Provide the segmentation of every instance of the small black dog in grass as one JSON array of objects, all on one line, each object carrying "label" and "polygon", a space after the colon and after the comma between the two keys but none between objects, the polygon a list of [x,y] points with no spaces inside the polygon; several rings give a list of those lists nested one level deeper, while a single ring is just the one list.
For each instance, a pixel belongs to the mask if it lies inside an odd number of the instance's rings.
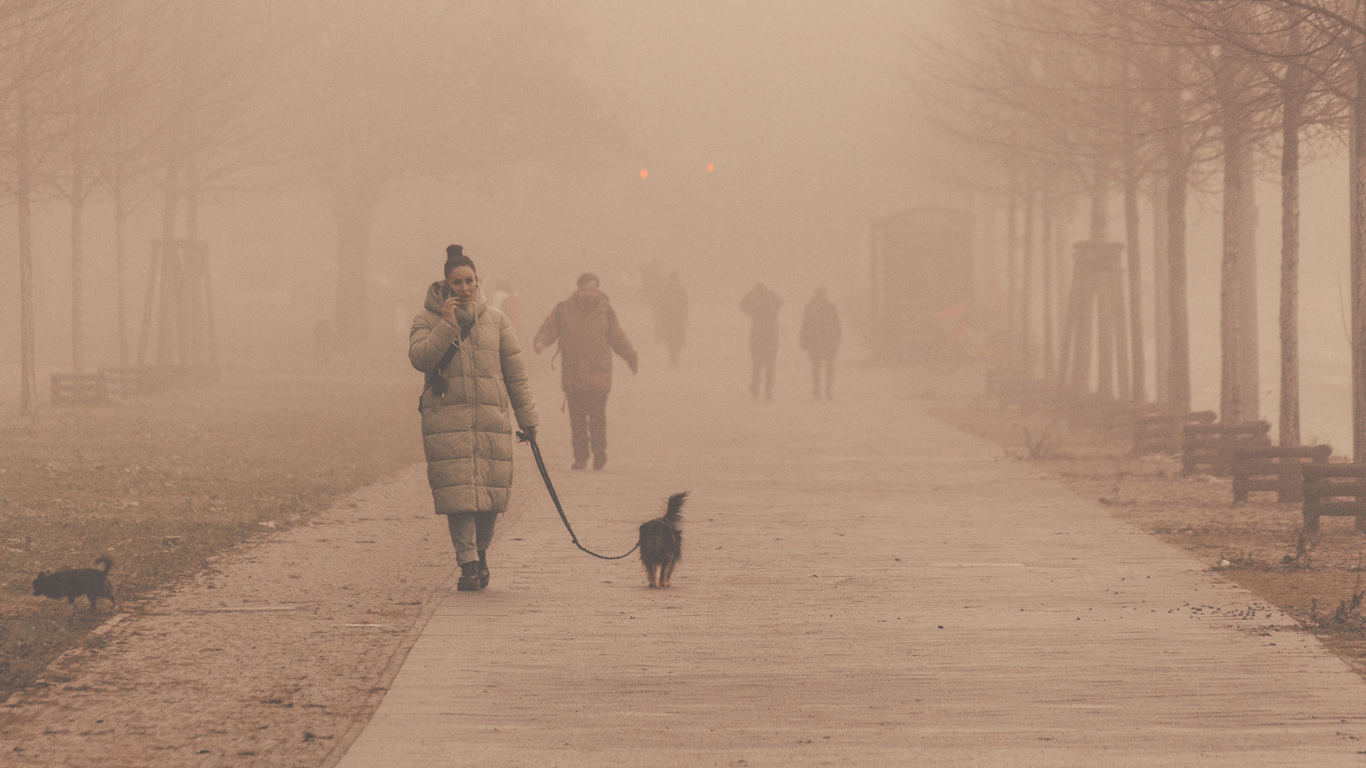
[{"label": "small black dog in grass", "polygon": [[639,545],[641,561],[646,568],[650,587],[668,587],[674,567],[681,556],[681,531],[678,526],[681,521],[681,510],[688,493],[680,492],[669,497],[665,515],[640,525]]},{"label": "small black dog in grass", "polygon": [[115,588],[108,578],[109,572],[113,565],[113,559],[107,556],[101,556],[94,561],[105,566],[103,570],[90,568],[57,570],[51,573],[41,572],[33,583],[33,592],[35,596],[43,596],[54,599],[65,598],[74,605],[75,598],[83,595],[89,598],[92,611],[96,606],[97,598],[105,598],[115,605]]}]

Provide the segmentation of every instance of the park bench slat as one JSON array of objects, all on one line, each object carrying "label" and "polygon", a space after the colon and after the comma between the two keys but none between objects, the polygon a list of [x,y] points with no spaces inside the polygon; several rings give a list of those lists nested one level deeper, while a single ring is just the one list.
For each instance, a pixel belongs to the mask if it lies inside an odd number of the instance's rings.
[{"label": "park bench slat", "polygon": [[1353,463],[1341,463],[1339,464],[1309,465],[1305,466],[1305,475],[1307,480],[1337,477],[1366,477],[1366,465]]},{"label": "park bench slat", "polygon": [[1311,459],[1325,461],[1331,456],[1332,448],[1328,445],[1313,445],[1311,446],[1274,446],[1240,447],[1236,449],[1235,454],[1238,458],[1256,459],[1263,458],[1269,459],[1288,458]]},{"label": "park bench slat", "polygon": [[1205,466],[1212,475],[1233,475],[1236,449],[1250,447],[1269,447],[1269,422],[1260,421],[1249,423],[1235,424],[1213,423],[1188,423],[1183,426],[1183,474],[1190,475]]},{"label": "park bench slat", "polygon": [[1303,466],[1304,478],[1304,497],[1303,510],[1304,528],[1308,531],[1318,530],[1320,516],[1355,516],[1355,530],[1366,533],[1366,464],[1347,464],[1307,464]]},{"label": "park bench slat", "polygon": [[1231,435],[1268,435],[1271,425],[1265,421],[1231,425],[1215,424],[1189,424],[1185,427],[1187,434],[1220,436]]},{"label": "park bench slat", "polygon": [[1212,410],[1184,414],[1169,412],[1150,413],[1138,416],[1134,426],[1134,455],[1144,455],[1154,453],[1177,453],[1182,451],[1183,441],[1183,426],[1188,423],[1211,423],[1218,417]]},{"label": "park bench slat", "polygon": [[1338,497],[1352,497],[1361,496],[1366,497],[1366,479],[1357,479],[1344,482],[1325,479],[1309,480],[1305,482],[1305,491],[1308,497],[1319,499],[1326,499]]},{"label": "park bench slat", "polygon": [[51,400],[53,405],[98,405],[107,402],[108,398],[104,378],[99,374],[79,374],[53,373],[51,377]]},{"label": "park bench slat", "polygon": [[1233,494],[1235,503],[1247,501],[1248,493],[1252,491],[1276,491],[1278,503],[1293,503],[1302,502],[1304,498],[1304,467],[1310,462],[1325,465],[1331,455],[1332,447],[1325,445],[1312,446],[1272,446],[1238,447],[1234,449],[1233,476]]}]

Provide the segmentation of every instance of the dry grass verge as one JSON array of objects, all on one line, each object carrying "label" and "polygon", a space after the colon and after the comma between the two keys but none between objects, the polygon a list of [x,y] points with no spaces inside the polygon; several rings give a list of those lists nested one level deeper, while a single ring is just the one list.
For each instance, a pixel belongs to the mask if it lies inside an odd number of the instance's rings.
[{"label": "dry grass verge", "polygon": [[1361,674],[1366,677],[1366,619],[1361,610],[1366,587],[1366,535],[1354,531],[1352,518],[1323,518],[1320,534],[1304,536],[1299,504],[1277,504],[1274,494],[1252,494],[1248,503],[1233,505],[1230,479],[1203,475],[1182,477],[1179,456],[1133,456],[1128,432],[1073,428],[1056,418],[1010,410],[976,407],[964,400],[942,402],[935,413],[947,422],[997,444],[1012,457],[1030,462],[1060,479],[1079,495],[1109,507],[1113,514],[1196,556],[1218,574],[1292,616]]},{"label": "dry grass verge", "polygon": [[135,609],[141,599],[204,567],[209,558],[256,535],[293,525],[328,506],[329,501],[422,459],[412,382],[385,379],[349,380],[321,377],[274,379],[238,377],[213,388],[100,407],[43,408],[34,418],[22,418],[10,410],[0,416],[0,700],[29,683],[59,654],[72,647],[111,614],[105,602],[94,612],[83,598],[74,605],[32,596],[31,583],[38,570],[91,566],[99,554],[111,553],[116,562],[112,576],[125,609]]}]

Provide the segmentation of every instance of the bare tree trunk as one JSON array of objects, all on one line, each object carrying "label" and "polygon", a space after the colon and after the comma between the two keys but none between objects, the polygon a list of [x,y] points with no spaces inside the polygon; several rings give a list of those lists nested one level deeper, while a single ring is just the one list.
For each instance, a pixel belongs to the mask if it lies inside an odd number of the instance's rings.
[{"label": "bare tree trunk", "polygon": [[35,334],[31,216],[32,173],[31,162],[29,99],[28,87],[24,70],[27,63],[24,53],[25,43],[22,38],[25,33],[21,27],[19,49],[19,82],[16,97],[16,129],[13,151],[13,161],[15,165],[15,197],[17,209],[17,223],[20,277],[20,326],[21,376],[20,409],[23,414],[32,416],[36,411],[37,387],[36,383]]},{"label": "bare tree trunk", "polygon": [[[127,140],[123,116],[116,113],[112,120],[110,132],[113,138],[114,163],[111,170],[110,187],[113,208],[114,228],[114,256],[116,276],[116,327],[120,367],[129,367],[130,357],[127,322],[126,245],[126,220],[128,215],[125,202],[125,167],[124,162]],[[109,41],[110,65],[116,68],[121,65],[123,48],[119,34],[122,24],[115,9],[110,16]]]},{"label": "bare tree trunk", "polygon": [[1356,62],[1356,89],[1351,106],[1350,209],[1351,229],[1350,258],[1351,320],[1353,427],[1353,460],[1358,463],[1366,461],[1366,58],[1358,51]]},{"label": "bare tree trunk", "polygon": [[1191,412],[1191,399],[1186,247],[1186,213],[1190,171],[1192,161],[1181,117],[1181,92],[1179,88],[1182,51],[1173,46],[1168,50],[1164,78],[1171,84],[1160,92],[1159,109],[1163,121],[1167,126],[1164,141],[1166,184],[1165,203],[1167,281],[1169,320],[1168,401],[1173,412],[1183,414]]},{"label": "bare tree trunk", "polygon": [[185,203],[186,213],[185,246],[182,253],[182,283],[177,305],[180,318],[180,356],[182,364],[199,367],[202,361],[203,343],[201,288],[201,255],[198,250],[200,184],[194,157],[191,152],[185,159]]},{"label": "bare tree trunk", "polygon": [[1152,188],[1153,231],[1154,319],[1155,384],[1156,402],[1167,404],[1170,400],[1170,356],[1171,316],[1168,282],[1170,277],[1167,255],[1168,242],[1167,223],[1167,190],[1165,182],[1158,180]]},{"label": "bare tree trunk", "polygon": [[83,107],[85,50],[78,49],[72,59],[69,89],[74,108],[72,121],[68,127],[69,134],[66,138],[70,151],[70,230],[72,275],[71,280],[72,372],[80,375],[85,369],[83,321],[85,304],[83,287],[84,261],[83,217],[86,191],[85,165],[86,157],[84,116],[74,113]]},{"label": "bare tree trunk", "polygon": [[1237,217],[1238,224],[1240,277],[1238,309],[1241,314],[1240,322],[1239,357],[1241,385],[1242,419],[1249,422],[1261,420],[1260,399],[1260,340],[1256,235],[1258,220],[1255,182],[1256,176],[1255,161],[1251,144],[1245,140],[1242,160],[1244,185]]},{"label": "bare tree trunk", "polygon": [[127,295],[126,280],[126,223],[127,213],[125,209],[122,169],[116,168],[112,182],[112,193],[114,212],[114,251],[116,275],[116,319],[120,367],[129,366],[129,351],[126,304]]},{"label": "bare tree trunk", "polygon": [[1182,151],[1178,147],[1175,152],[1168,151],[1167,190],[1167,252],[1170,322],[1169,401],[1176,413],[1188,413],[1191,408],[1191,400],[1186,248],[1186,215],[1189,167]]},{"label": "bare tree trunk", "polygon": [[1244,200],[1250,180],[1244,176],[1248,168],[1245,159],[1250,150],[1247,144],[1247,121],[1236,100],[1241,96],[1235,71],[1240,65],[1224,55],[1217,64],[1216,82],[1219,93],[1219,116],[1222,146],[1223,174],[1222,250],[1220,300],[1221,376],[1220,419],[1225,423],[1236,424],[1247,420],[1244,386],[1243,339],[1243,282],[1246,258],[1242,219]]},{"label": "bare tree trunk", "polygon": [[[1108,314],[1103,306],[1096,306],[1094,295],[1097,280],[1103,279],[1104,275],[1100,262],[1090,254],[1086,257],[1093,261],[1088,271],[1090,287],[1083,310],[1088,316],[1086,331],[1083,339],[1086,346],[1086,357],[1084,371],[1085,380],[1089,380],[1091,368],[1090,349],[1095,346],[1095,363],[1097,391],[1105,398],[1113,398],[1113,336]],[[1091,242],[1097,245],[1106,241],[1108,234],[1108,174],[1102,159],[1098,157],[1093,160],[1093,174],[1091,182],[1089,237]],[[1089,320],[1094,317],[1094,337],[1091,332],[1092,326]],[[1083,391],[1089,391],[1089,387],[1083,387]]]},{"label": "bare tree trunk", "polygon": [[[158,324],[157,357],[158,365],[171,365],[171,333],[181,333],[180,327],[173,327],[175,316],[171,313],[180,287],[178,260],[174,245],[176,237],[176,224],[180,191],[179,157],[174,152],[168,157],[163,195],[164,206],[162,220],[161,266],[160,285],[161,301],[158,310],[159,320]],[[175,364],[183,364],[182,359]]]},{"label": "bare tree trunk", "polygon": [[1024,242],[1021,266],[1019,310],[1020,331],[1018,336],[1021,350],[1022,369],[1026,376],[1033,377],[1034,362],[1031,347],[1032,342],[1031,331],[1033,309],[1032,305],[1033,267],[1036,256],[1035,245],[1035,220],[1037,213],[1036,204],[1037,192],[1032,183],[1027,183],[1025,187],[1025,198],[1023,210],[1024,222],[1023,238]]},{"label": "bare tree trunk", "polygon": [[1055,373],[1060,384],[1067,373],[1066,367],[1062,363],[1063,357],[1069,353],[1064,336],[1068,320],[1069,299],[1071,287],[1068,255],[1071,248],[1071,222],[1067,208],[1057,209],[1055,200],[1056,220],[1054,226],[1054,238],[1051,244],[1054,268],[1054,300],[1052,305],[1055,310],[1055,331],[1057,338],[1055,353],[1059,361],[1055,368]]},{"label": "bare tree trunk", "polygon": [[1072,275],[1068,292],[1068,301],[1063,328],[1062,357],[1060,371],[1067,394],[1074,396],[1086,395],[1090,390],[1092,366],[1094,298],[1092,294],[1093,276],[1093,263],[1088,249],[1079,245],[1073,252]]},{"label": "bare tree trunk", "polygon": [[83,320],[84,312],[83,277],[84,265],[83,242],[84,175],[81,163],[78,158],[73,164],[70,223],[72,280],[71,284],[72,312],[72,373],[82,374],[85,369],[83,342]]},{"label": "bare tree trunk", "polygon": [[1131,364],[1131,397],[1134,402],[1146,401],[1146,369],[1144,335],[1144,324],[1142,318],[1142,280],[1139,237],[1139,206],[1138,175],[1134,144],[1131,138],[1126,141],[1125,155],[1124,206],[1125,215],[1127,275],[1129,292],[1129,329]]},{"label": "bare tree trunk", "polygon": [[1303,101],[1299,89],[1299,70],[1293,61],[1287,68],[1282,90],[1282,137],[1283,149],[1281,161],[1282,201],[1282,251],[1279,323],[1281,354],[1279,420],[1279,445],[1284,446],[1298,446],[1300,442],[1298,321],[1299,203],[1299,142],[1298,137]]},{"label": "bare tree trunk", "polygon": [[1102,160],[1096,158],[1094,162],[1090,190],[1090,207],[1089,230],[1088,236],[1091,241],[1097,243],[1104,242],[1108,235],[1108,206],[1107,202],[1108,184],[1108,175]]},{"label": "bare tree trunk", "polygon": [[1007,367],[1013,368],[1019,365],[1017,311],[1019,298],[1019,214],[1020,204],[1018,177],[1012,172],[1008,182],[1007,202],[1006,261],[1006,320],[1010,343],[1006,356]]},{"label": "bare tree trunk", "polygon": [[1056,381],[1055,316],[1056,287],[1055,282],[1055,215],[1052,197],[1046,190],[1042,193],[1042,205],[1041,280],[1043,377],[1045,381],[1051,383]]},{"label": "bare tree trunk", "polygon": [[1122,257],[1119,252],[1115,252],[1108,294],[1107,306],[1102,310],[1108,313],[1111,319],[1114,351],[1113,359],[1118,387],[1118,398],[1123,401],[1132,401],[1132,376],[1126,329],[1128,320],[1125,311],[1126,299],[1123,288],[1123,266]]},{"label": "bare tree trunk", "polygon": [[1221,368],[1220,417],[1226,423],[1240,423],[1243,419],[1242,385],[1243,381],[1241,362],[1239,358],[1242,314],[1238,305],[1241,298],[1241,268],[1239,248],[1238,223],[1243,185],[1241,169],[1235,159],[1237,136],[1224,135],[1223,224],[1223,244],[1221,266],[1220,311]]}]

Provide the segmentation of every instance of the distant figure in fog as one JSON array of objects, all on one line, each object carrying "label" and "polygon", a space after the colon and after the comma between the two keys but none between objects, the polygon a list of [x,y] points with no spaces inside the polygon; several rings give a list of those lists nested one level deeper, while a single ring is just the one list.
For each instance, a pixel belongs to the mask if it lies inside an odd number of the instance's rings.
[{"label": "distant figure in fog", "polygon": [[842,330],[837,310],[827,298],[825,286],[816,287],[813,297],[805,307],[798,345],[807,352],[811,360],[814,398],[822,398],[822,380],[824,383],[824,398],[832,399],[833,366],[841,339]]},{"label": "distant figure in fog", "polygon": [[489,304],[497,308],[507,316],[512,325],[514,332],[520,340],[522,332],[520,305],[518,296],[506,281],[497,281],[493,293],[488,299]]},{"label": "distant figure in fog", "polygon": [[513,456],[508,403],[523,434],[534,439],[538,419],[518,341],[506,316],[483,299],[474,264],[457,244],[447,248],[446,280],[434,282],[428,290],[422,311],[415,317],[410,333],[410,362],[427,376],[419,406],[428,474],[437,513],[445,515],[461,572],[456,589],[475,592],[487,586],[490,579],[486,552],[492,541],[497,515],[507,509],[512,482]]},{"label": "distant figure in fog", "polygon": [[655,299],[656,331],[657,340],[663,343],[668,351],[671,367],[677,367],[679,356],[685,344],[686,332],[688,320],[688,296],[682,285],[677,272],[672,272],[660,288]]},{"label": "distant figure in fog", "polygon": [[601,470],[607,462],[606,404],[612,383],[612,352],[624,358],[634,375],[639,367],[637,354],[621,328],[607,296],[599,290],[599,279],[590,272],[579,276],[576,290],[569,299],[560,302],[546,319],[533,340],[537,355],[551,345],[558,343],[562,374],[562,385],[568,405],[575,470],[586,469],[591,450],[594,470]]},{"label": "distant figure in fog", "polygon": [[779,338],[777,316],[784,299],[762,283],[758,283],[745,295],[740,304],[740,309],[751,318],[751,332],[749,344],[752,362],[752,374],[750,388],[751,396],[758,399],[762,381],[763,394],[767,400],[772,400],[776,360]]}]

